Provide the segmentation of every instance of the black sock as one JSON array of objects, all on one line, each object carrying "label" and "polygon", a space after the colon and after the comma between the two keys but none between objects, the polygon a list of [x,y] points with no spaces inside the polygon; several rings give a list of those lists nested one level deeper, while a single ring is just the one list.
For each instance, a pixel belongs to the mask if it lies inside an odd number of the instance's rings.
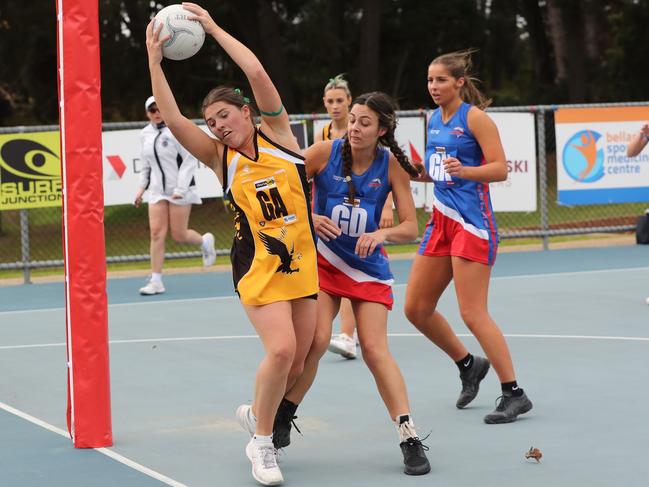
[{"label": "black sock", "polygon": [[501,383],[502,392],[507,395],[511,395],[515,397],[523,396],[523,389],[519,387],[516,381],[511,381],[513,382]]},{"label": "black sock", "polygon": [[287,399],[283,398],[279,406],[278,410],[283,410],[290,414],[291,417],[294,416],[298,406]]},{"label": "black sock", "polygon": [[461,372],[467,371],[473,366],[474,362],[474,358],[472,354],[468,353],[464,358],[456,362],[455,362]]}]

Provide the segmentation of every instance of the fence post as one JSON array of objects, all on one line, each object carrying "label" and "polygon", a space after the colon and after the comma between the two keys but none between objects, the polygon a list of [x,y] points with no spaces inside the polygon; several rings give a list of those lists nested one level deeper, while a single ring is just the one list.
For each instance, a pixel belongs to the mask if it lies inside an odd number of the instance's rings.
[{"label": "fence post", "polygon": [[547,190],[548,186],[546,143],[545,118],[545,108],[541,108],[536,111],[537,129],[538,153],[539,174],[540,210],[541,226],[543,245],[542,243],[543,250],[549,250],[549,219]]},{"label": "fence post", "polygon": [[27,209],[21,209],[20,212],[21,240],[21,252],[22,256],[24,284],[31,284],[30,275],[30,253],[29,230],[29,214]]}]

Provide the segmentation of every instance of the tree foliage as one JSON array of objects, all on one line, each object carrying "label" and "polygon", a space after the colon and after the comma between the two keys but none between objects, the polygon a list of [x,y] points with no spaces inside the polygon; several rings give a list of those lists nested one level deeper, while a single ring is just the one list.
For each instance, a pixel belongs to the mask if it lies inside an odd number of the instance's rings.
[{"label": "tree foliage", "polygon": [[[649,0],[455,0],[451,2],[411,0],[203,0],[203,4],[219,24],[250,47],[259,56],[277,86],[290,113],[321,111],[322,87],[337,73],[346,73],[355,94],[370,90],[383,90],[396,97],[402,108],[428,107],[431,102],[426,90],[426,69],[431,60],[441,53],[475,47],[474,68],[483,88],[497,105],[639,100],[645,98],[649,79],[648,46],[642,39],[649,22]],[[0,0],[0,125],[57,123],[57,113],[55,2]],[[143,119],[142,102],[150,92],[144,34],[145,25],[158,9],[172,2],[149,0],[99,0],[100,14],[103,119],[109,121]],[[229,84],[250,92],[244,76],[213,40],[208,39],[201,51],[187,62],[164,61],[164,68],[180,105],[187,114],[197,118],[202,97],[215,85]]]}]

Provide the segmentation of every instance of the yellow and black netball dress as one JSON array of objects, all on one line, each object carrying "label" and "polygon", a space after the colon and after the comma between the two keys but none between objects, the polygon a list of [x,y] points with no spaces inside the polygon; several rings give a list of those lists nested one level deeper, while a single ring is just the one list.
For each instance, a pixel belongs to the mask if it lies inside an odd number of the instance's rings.
[{"label": "yellow and black netball dress", "polygon": [[224,194],[229,200],[235,212],[234,222],[236,231],[231,252],[234,284],[243,304],[260,305],[316,295],[318,290],[317,264],[314,233],[309,206],[309,193],[304,158],[274,143],[260,131],[256,130],[254,139],[255,149],[254,159],[226,146],[224,150],[223,169]]},{"label": "yellow and black netball dress", "polygon": [[324,126],[322,132],[323,140],[331,140],[331,134],[332,122],[330,122]]}]

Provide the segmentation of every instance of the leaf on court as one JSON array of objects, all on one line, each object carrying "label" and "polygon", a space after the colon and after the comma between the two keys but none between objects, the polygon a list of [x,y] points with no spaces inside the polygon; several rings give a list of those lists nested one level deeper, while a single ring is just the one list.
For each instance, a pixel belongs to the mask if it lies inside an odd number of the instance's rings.
[{"label": "leaf on court", "polygon": [[538,448],[530,447],[529,452],[528,450],[525,454],[525,458],[528,459],[535,459],[537,463],[540,463],[540,459],[543,457],[542,453]]}]

